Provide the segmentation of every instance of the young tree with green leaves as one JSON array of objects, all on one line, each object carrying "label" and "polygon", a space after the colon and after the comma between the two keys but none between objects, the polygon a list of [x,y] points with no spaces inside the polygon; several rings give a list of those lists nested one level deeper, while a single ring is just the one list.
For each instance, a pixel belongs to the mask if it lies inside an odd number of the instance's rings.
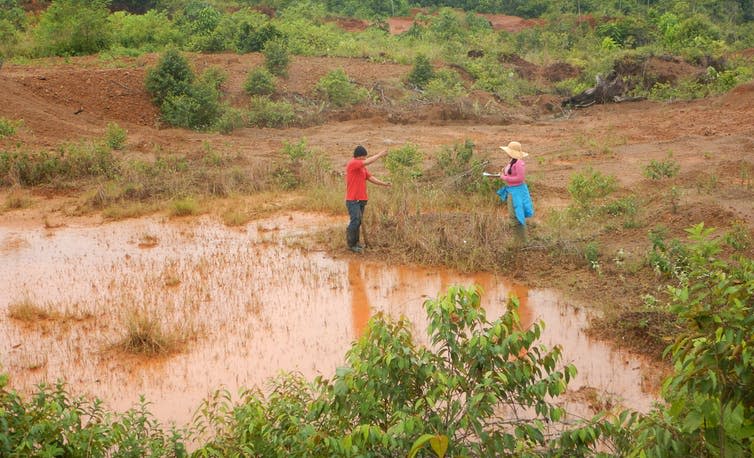
[{"label": "young tree with green leaves", "polygon": [[663,386],[663,395],[670,406],[666,409],[659,409],[639,423],[631,456],[654,457],[678,456],[719,457],[754,456],[754,260],[744,257],[728,260],[721,257],[723,247],[721,240],[712,238],[714,229],[705,228],[701,223],[688,230],[691,240],[687,248],[687,265],[682,273],[680,286],[670,288],[672,295],[671,310],[677,314],[684,330],[667,351],[676,370]]},{"label": "young tree with green leaves", "polygon": [[95,53],[108,48],[111,42],[111,34],[108,21],[110,0],[56,0],[41,14],[39,23],[34,32],[37,53],[42,56],[67,55],[86,55]]}]

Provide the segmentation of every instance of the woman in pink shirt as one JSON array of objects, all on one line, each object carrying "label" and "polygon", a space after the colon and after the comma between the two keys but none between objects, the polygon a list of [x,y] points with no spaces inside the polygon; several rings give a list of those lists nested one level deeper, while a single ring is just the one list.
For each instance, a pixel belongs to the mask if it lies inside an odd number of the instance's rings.
[{"label": "woman in pink shirt", "polygon": [[526,166],[523,159],[529,155],[523,151],[520,142],[512,141],[506,146],[499,147],[511,158],[508,164],[501,169],[500,178],[508,185],[497,192],[501,199],[508,201],[508,205],[509,213],[517,230],[517,236],[524,242],[526,238],[525,230],[526,222],[526,218],[533,216],[534,212],[532,203],[528,188],[525,182]]},{"label": "woman in pink shirt", "polygon": [[508,155],[511,158],[509,163],[501,170],[500,178],[509,186],[516,186],[524,183],[526,168],[523,158],[528,156],[528,153],[521,151],[521,146],[519,142],[511,141],[508,146],[500,146]]}]

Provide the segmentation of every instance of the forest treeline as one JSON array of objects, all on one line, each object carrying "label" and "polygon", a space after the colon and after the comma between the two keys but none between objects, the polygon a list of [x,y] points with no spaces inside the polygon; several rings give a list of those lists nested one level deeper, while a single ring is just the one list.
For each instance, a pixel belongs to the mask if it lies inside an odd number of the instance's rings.
[{"label": "forest treeline", "polygon": [[[617,50],[643,50],[656,54],[670,54],[698,58],[702,55],[720,56],[730,51],[754,46],[754,0],[608,0],[517,1],[511,0],[367,0],[239,0],[229,1],[207,0],[0,0],[0,56],[7,58],[26,58],[85,55],[106,52],[112,55],[134,55],[176,47],[185,51],[208,52],[233,51],[242,53],[261,51],[268,40],[281,39],[292,54],[380,58],[407,64],[419,53],[464,66],[462,59],[469,47],[494,49],[526,55],[540,54],[574,62],[587,70],[592,81],[596,72],[589,71],[590,61],[609,61]],[[493,30],[489,21],[475,13],[500,13],[540,19],[531,28],[515,33]],[[397,37],[386,37],[388,16],[408,16],[414,18],[414,26]],[[365,20],[371,26],[359,33],[344,31],[332,23],[335,17],[353,17]]]}]

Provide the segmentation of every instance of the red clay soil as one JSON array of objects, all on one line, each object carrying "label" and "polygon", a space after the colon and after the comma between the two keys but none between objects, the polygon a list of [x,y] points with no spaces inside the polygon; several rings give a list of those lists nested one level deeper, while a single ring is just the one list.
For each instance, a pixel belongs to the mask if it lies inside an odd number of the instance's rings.
[{"label": "red clay soil", "polygon": [[[544,24],[544,20],[536,19],[525,19],[520,17],[497,14],[479,14],[479,16],[488,20],[493,30],[514,33]],[[403,33],[410,29],[415,21],[415,16],[423,11],[418,9],[414,9],[409,16],[399,17],[392,17],[387,20],[389,27],[390,33],[395,35]]]},{"label": "red clay soil", "polygon": [[502,30],[511,33],[519,32],[523,30],[545,24],[545,21],[540,19],[526,19],[515,16],[510,16],[499,14],[479,14],[488,20],[494,30]]},{"label": "red clay soil", "polygon": [[387,21],[389,28],[389,32],[394,35],[398,35],[405,32],[409,30],[414,23],[414,17],[390,17]]},{"label": "red clay soil", "polygon": [[364,20],[353,18],[332,18],[327,20],[327,22],[333,23],[342,29],[348,32],[360,32],[365,30],[369,27],[370,23]]}]

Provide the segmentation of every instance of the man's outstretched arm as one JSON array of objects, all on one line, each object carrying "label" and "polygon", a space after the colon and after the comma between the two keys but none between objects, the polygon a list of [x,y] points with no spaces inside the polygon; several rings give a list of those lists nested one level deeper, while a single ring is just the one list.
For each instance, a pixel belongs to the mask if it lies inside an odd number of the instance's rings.
[{"label": "man's outstretched arm", "polygon": [[373,176],[370,176],[367,180],[372,183],[382,186],[389,187],[391,186],[391,183],[382,181],[377,178]]},{"label": "man's outstretched arm", "polygon": [[387,155],[388,151],[386,150],[369,157],[365,159],[364,160],[364,164],[365,166],[370,164],[374,162],[384,156]]}]

